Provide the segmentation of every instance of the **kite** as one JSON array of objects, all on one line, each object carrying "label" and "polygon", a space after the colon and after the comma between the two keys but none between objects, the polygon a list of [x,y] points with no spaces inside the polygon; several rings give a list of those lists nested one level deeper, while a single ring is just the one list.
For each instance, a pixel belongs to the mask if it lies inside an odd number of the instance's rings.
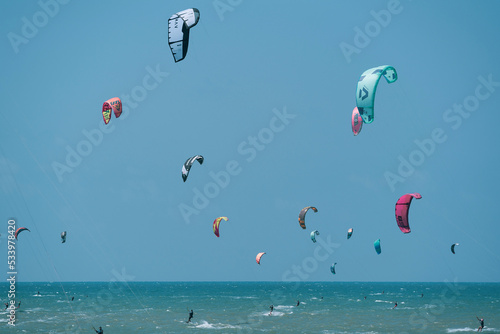
[{"label": "kite", "polygon": [[120,117],[120,116],[122,112],[122,103],[120,99],[121,98],[116,97],[108,100],[103,103],[102,113],[105,124],[108,124],[111,118],[111,111],[113,111],[115,115],[116,118]]},{"label": "kite", "polygon": [[352,115],[352,130],[354,134],[354,136],[357,136],[361,131],[363,123],[363,121],[362,117],[361,117],[357,107],[356,106],[353,110]]},{"label": "kite", "polygon": [[302,209],[299,214],[299,218],[298,218],[300,226],[304,229],[306,229],[305,222],[305,216],[308,210],[311,209],[315,212],[318,212],[317,208],[316,208],[312,206],[309,206]]},{"label": "kite", "polygon": [[256,261],[258,265],[259,264],[260,266],[261,257],[265,254],[267,253],[263,252],[260,252],[262,253],[258,253],[256,257]]},{"label": "kite", "polygon": [[15,232],[15,238],[17,239],[20,232],[21,232],[26,230],[30,232],[31,231],[27,228],[25,227],[22,227],[18,228]]},{"label": "kite", "polygon": [[219,225],[221,220],[224,219],[226,221],[228,221],[228,218],[226,217],[219,217],[215,219],[213,225],[213,231],[216,236],[219,237]]},{"label": "kite", "polygon": [[460,244],[458,243],[454,243],[456,244],[452,244],[451,247],[451,251],[454,255],[455,253],[455,246],[457,246]]},{"label": "kite", "polygon": [[335,267],[337,263],[335,263],[331,265],[330,269],[332,273],[332,274],[336,274],[335,269]]},{"label": "kite", "polygon": [[366,123],[372,123],[374,118],[374,103],[376,90],[380,79],[383,75],[389,84],[395,82],[397,79],[397,74],[395,68],[391,66],[385,65],[366,70],[360,77],[357,84],[356,97],[356,106],[365,124]]},{"label": "kite", "polygon": [[204,161],[204,157],[200,155],[197,155],[187,159],[185,163],[183,164],[182,169],[182,178],[185,183],[186,181],[190,170],[192,166],[195,161],[198,161],[200,165],[202,165]]},{"label": "kite", "polygon": [[351,228],[349,228],[347,234],[347,239],[350,239],[353,233],[353,229]]},{"label": "kite", "polygon": [[311,240],[315,243],[316,243],[316,235],[319,235],[320,234],[319,231],[315,230],[310,233]]},{"label": "kite", "polygon": [[413,198],[420,199],[423,197],[417,193],[413,193],[411,194],[406,194],[400,197],[396,204],[395,209],[395,214],[397,223],[400,229],[404,233],[410,233],[411,231],[408,218],[408,213],[411,202]]},{"label": "kite", "polygon": [[66,231],[62,231],[64,232],[61,232],[61,242],[64,243],[66,242],[66,233],[67,235]]},{"label": "kite", "polygon": [[200,16],[199,10],[195,8],[191,8],[177,13],[171,16],[168,21],[168,42],[173,56],[176,63],[184,59],[187,53],[188,48],[190,28],[194,27],[198,23]]},{"label": "kite", "polygon": [[379,253],[380,255],[381,251],[380,239],[377,239],[374,243],[374,244],[375,249],[378,255]]}]

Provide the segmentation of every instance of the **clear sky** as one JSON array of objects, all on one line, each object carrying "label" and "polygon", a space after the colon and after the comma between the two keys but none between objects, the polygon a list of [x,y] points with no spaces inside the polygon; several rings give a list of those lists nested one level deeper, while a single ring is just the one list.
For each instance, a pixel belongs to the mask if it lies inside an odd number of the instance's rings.
[{"label": "clear sky", "polygon": [[[120,278],[141,281],[290,281],[500,281],[498,196],[500,162],[495,117],[500,104],[499,1],[252,1],[244,0],[188,1],[39,1],[1,2],[0,9],[1,60],[0,103],[1,270],[7,273],[7,221],[15,217],[17,227],[28,227],[16,243],[17,281],[105,281]],[[374,123],[365,124],[359,136],[353,136],[350,125],[358,78],[365,70],[381,65],[393,65],[400,78],[390,85],[381,79],[376,98]],[[168,17],[192,6],[200,10],[199,24],[190,30],[189,52],[183,61],[175,63],[168,45]],[[393,208],[400,195],[415,192],[423,194],[410,208],[411,233],[403,234],[397,227]],[[124,101],[124,113],[105,127],[101,115],[102,102],[117,95]],[[204,165],[195,164],[186,183],[182,182],[181,167],[186,159],[198,153],[205,157]],[[306,214],[306,231],[298,226],[298,211],[312,204],[320,211]],[[212,222],[221,215],[230,219],[221,223],[219,239],[212,232]],[[381,238],[382,254],[374,252],[373,242]],[[319,230],[318,243],[311,242],[309,232]],[[266,252],[259,267],[254,260],[258,252]],[[60,243],[60,232],[67,231],[67,243]],[[337,262],[337,275],[330,274],[330,264]],[[355,235],[346,241],[347,229],[353,227]],[[454,256],[449,249],[459,242]]]}]

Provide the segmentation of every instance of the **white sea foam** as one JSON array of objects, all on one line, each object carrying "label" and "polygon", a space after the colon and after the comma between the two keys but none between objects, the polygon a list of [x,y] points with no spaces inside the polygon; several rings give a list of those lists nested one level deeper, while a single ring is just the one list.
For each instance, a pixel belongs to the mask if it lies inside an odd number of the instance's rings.
[{"label": "white sea foam", "polygon": [[451,328],[446,329],[447,333],[451,333],[464,332],[476,331],[477,329],[470,328],[468,327],[464,327],[466,328],[462,328],[450,329]]},{"label": "white sea foam", "polygon": [[[446,329],[447,333],[451,333],[468,332],[476,332],[477,330],[477,328],[464,327],[465,328],[458,328],[454,329],[448,328]],[[483,332],[500,332],[500,330],[499,330],[495,328],[485,326],[483,329]]]},{"label": "white sea foam", "polygon": [[241,327],[228,324],[216,323],[218,324],[213,323],[213,324],[208,322],[204,320],[202,320],[201,323],[194,326],[195,328],[208,329],[236,329],[241,328]]},{"label": "white sea foam", "polygon": [[274,311],[270,314],[269,312],[265,312],[261,315],[270,316],[284,316],[286,314],[290,314],[294,312],[291,312],[287,313],[276,311]]}]

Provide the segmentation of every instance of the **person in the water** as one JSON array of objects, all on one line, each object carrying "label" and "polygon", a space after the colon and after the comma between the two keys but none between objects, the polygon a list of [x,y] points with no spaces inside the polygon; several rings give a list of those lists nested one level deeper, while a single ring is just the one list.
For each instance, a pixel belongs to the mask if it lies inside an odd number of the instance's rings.
[{"label": "person in the water", "polygon": [[270,308],[270,312],[269,315],[271,315],[273,311],[274,307],[272,304],[269,308]]},{"label": "person in the water", "polygon": [[19,301],[18,306],[17,305],[16,309],[20,308],[21,302],[22,301]]},{"label": "person in the water", "polygon": [[73,295],[71,301],[74,301],[74,297]]},{"label": "person in the water", "polygon": [[96,330],[94,327],[95,332],[98,334],[103,334],[103,330],[101,326],[100,325],[99,330]]},{"label": "person in the water", "polygon": [[393,308],[394,309],[398,306],[397,302],[395,302],[395,304]]},{"label": "person in the water", "polygon": [[484,327],[484,319],[481,318],[481,319],[476,316],[477,320],[480,322],[480,326],[479,326],[477,331],[479,332],[479,331],[483,332],[482,331]]},{"label": "person in the water", "polygon": [[194,313],[192,309],[191,309],[189,313],[189,318],[187,322],[188,324],[190,322],[193,317]]},{"label": "person in the water", "polygon": [[299,306],[300,305],[300,301],[298,299],[297,302],[296,306]]},{"label": "person in the water", "polygon": [[8,303],[4,303],[5,305],[5,309],[3,310],[6,310],[9,306],[9,304]]}]

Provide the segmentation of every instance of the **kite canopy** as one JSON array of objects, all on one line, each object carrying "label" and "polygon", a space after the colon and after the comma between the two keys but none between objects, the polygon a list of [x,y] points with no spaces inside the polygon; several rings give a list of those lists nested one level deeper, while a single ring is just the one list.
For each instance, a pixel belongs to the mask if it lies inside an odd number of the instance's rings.
[{"label": "kite canopy", "polygon": [[347,234],[347,239],[350,239],[353,233],[353,229],[351,228],[349,228]]},{"label": "kite canopy", "polygon": [[458,246],[459,244],[460,243],[455,243],[451,245],[451,251],[454,255],[455,253],[455,246]]},{"label": "kite canopy", "polygon": [[190,170],[192,166],[195,161],[198,161],[200,165],[202,165],[204,161],[204,157],[200,155],[197,155],[187,159],[185,163],[183,164],[182,169],[182,178],[185,183],[186,181]]},{"label": "kite canopy", "polygon": [[188,48],[190,28],[194,27],[198,23],[200,16],[199,10],[195,8],[191,8],[177,13],[171,16],[168,21],[168,42],[175,62],[178,62],[185,58]]},{"label": "kite canopy", "polygon": [[66,242],[66,231],[62,231],[64,232],[61,232],[61,242],[64,243]]},{"label": "kite canopy", "polygon": [[397,74],[395,68],[387,65],[376,67],[365,71],[358,80],[356,94],[356,106],[365,124],[366,123],[372,123],[374,118],[374,103],[376,90],[381,77],[384,76],[388,83],[394,83],[397,79]]},{"label": "kite canopy", "polygon": [[411,231],[409,224],[408,214],[410,205],[413,198],[420,199],[423,197],[417,193],[413,193],[411,194],[406,194],[400,197],[396,204],[395,209],[395,214],[397,223],[400,229],[404,233],[410,233]]},{"label": "kite canopy", "polygon": [[335,267],[337,263],[335,263],[331,265],[330,269],[332,273],[332,274],[336,274],[335,269]]},{"label": "kite canopy", "polygon": [[318,212],[317,208],[316,208],[312,206],[309,206],[302,209],[299,214],[299,218],[298,218],[300,226],[304,229],[306,229],[305,222],[305,216],[308,210],[311,209],[315,212]]},{"label": "kite canopy", "polygon": [[267,253],[263,252],[260,252],[262,253],[258,253],[256,257],[256,261],[258,265],[259,264],[260,266],[261,257],[265,254]]},{"label": "kite canopy", "polygon": [[315,243],[316,243],[316,235],[319,235],[320,234],[319,231],[315,230],[310,233],[311,240]]},{"label": "kite canopy", "polygon": [[375,249],[378,255],[379,253],[380,255],[381,251],[380,239],[377,239],[374,243],[374,244]]},{"label": "kite canopy", "polygon": [[31,231],[27,228],[25,227],[22,227],[18,228],[15,232],[15,238],[17,239],[20,232],[21,232],[26,230],[30,232]]},{"label": "kite canopy", "polygon": [[361,131],[363,123],[363,121],[362,117],[361,117],[357,107],[356,106],[353,110],[352,115],[352,130],[354,134],[354,136],[357,136]]},{"label": "kite canopy", "polygon": [[219,226],[220,222],[222,219],[226,221],[228,221],[228,218],[226,217],[219,217],[215,219],[213,223],[213,231],[216,236],[219,237]]},{"label": "kite canopy", "polygon": [[108,100],[103,103],[102,113],[105,124],[108,124],[111,118],[111,111],[113,111],[115,115],[116,118],[120,117],[120,116],[122,112],[122,103],[120,99],[121,98],[116,97]]}]

